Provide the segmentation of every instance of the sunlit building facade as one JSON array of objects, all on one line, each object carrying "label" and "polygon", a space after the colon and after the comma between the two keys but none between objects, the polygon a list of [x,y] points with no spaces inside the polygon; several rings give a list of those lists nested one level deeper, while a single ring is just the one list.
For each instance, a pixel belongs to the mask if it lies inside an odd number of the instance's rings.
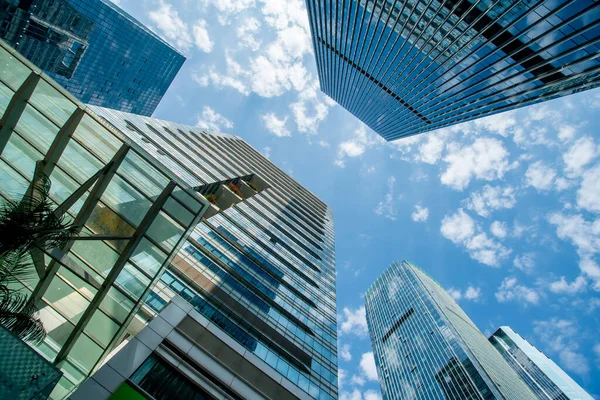
[{"label": "sunlit building facade", "polygon": [[516,400],[535,399],[534,395],[504,360],[447,292],[435,281],[410,262],[393,263],[375,282],[366,293],[366,316],[383,398],[387,400],[398,399],[512,399]]},{"label": "sunlit building facade", "polygon": [[[215,132],[94,106],[85,106],[11,48],[0,41],[0,114],[2,121],[0,136],[0,201],[17,201],[32,188],[32,178],[41,172],[51,178],[50,198],[56,203],[56,212],[81,227],[80,231],[65,247],[46,252],[33,251],[30,256],[35,272],[30,279],[22,281],[22,288],[40,308],[40,317],[49,335],[36,349],[64,373],[51,397],[61,400],[102,366],[106,359],[144,329],[163,309],[176,296],[189,304],[187,311],[206,323],[215,342],[225,343],[257,371],[268,371],[278,386],[275,393],[297,398],[337,399],[337,354],[333,215],[329,207],[237,136]],[[212,348],[203,340],[204,362],[197,370],[210,370],[205,385],[231,385],[210,372],[214,368],[242,375],[249,370],[236,371],[236,363],[227,363],[222,345]],[[161,362],[181,364],[163,355]],[[196,332],[200,329],[177,328],[184,333]],[[131,371],[138,378],[143,372]],[[168,314],[162,319],[174,321]],[[257,394],[263,389],[257,382]]]},{"label": "sunlit building facade", "polygon": [[594,399],[554,362],[508,326],[502,326],[488,339],[540,400],[590,400]]},{"label": "sunlit building facade", "polygon": [[152,114],[185,60],[184,56],[109,0],[0,0],[0,37],[58,82],[77,98],[85,103],[148,116]]},{"label": "sunlit building facade", "polygon": [[600,6],[596,0],[579,0],[527,2],[517,1],[434,0],[379,1],[351,0],[342,2],[329,0],[306,0],[321,87],[323,91],[387,140],[393,140],[597,87],[600,82],[600,62],[597,57],[600,46]]}]

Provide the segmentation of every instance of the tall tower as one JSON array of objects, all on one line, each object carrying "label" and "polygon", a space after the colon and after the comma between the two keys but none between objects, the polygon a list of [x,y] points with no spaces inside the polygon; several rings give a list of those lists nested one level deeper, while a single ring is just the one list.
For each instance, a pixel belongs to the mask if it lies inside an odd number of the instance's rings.
[{"label": "tall tower", "polygon": [[536,395],[539,400],[546,400],[560,399],[567,400],[592,400],[592,397],[555,363],[508,326],[502,326],[488,339],[502,355],[508,363]]},{"label": "tall tower", "polygon": [[349,0],[345,1],[321,0],[307,0],[307,4],[321,88],[324,92],[387,140],[393,140],[597,87],[600,82],[600,65],[596,55],[600,49],[600,4],[594,0],[534,1],[414,0]]},{"label": "tall tower", "polygon": [[[31,250],[31,272],[20,288],[37,306],[48,337],[35,349],[64,373],[53,393],[53,399],[62,399],[93,374],[122,342],[135,336],[150,322],[149,328],[165,333],[152,324],[167,303],[178,294],[203,323],[182,332],[195,337],[203,328],[210,332],[212,340],[201,340],[205,357],[196,365],[197,371],[206,371],[212,377],[209,385],[228,388],[224,392],[243,398],[232,377],[254,384],[253,390],[267,398],[337,399],[337,356],[334,230],[332,209],[239,137],[231,134],[204,131],[200,128],[83,104],[7,45],[0,41],[0,80],[4,95],[0,97],[0,202],[21,200],[25,194],[38,188],[33,179],[43,174],[51,179],[48,197],[56,206],[55,213],[76,224],[79,232],[61,248]],[[269,381],[247,377],[252,372],[269,375]],[[216,362],[227,374],[216,375]],[[167,358],[176,366],[181,364],[181,359]],[[154,342],[147,337],[144,346]]]},{"label": "tall tower", "polygon": [[108,0],[0,0],[0,38],[8,43],[84,103],[150,116],[153,112],[185,60],[184,56],[139,22]]},{"label": "tall tower", "polygon": [[383,396],[385,400],[400,399],[511,399],[518,400],[535,399],[534,395],[502,358],[453,299],[439,284],[410,262],[404,261],[392,264],[375,282],[366,293],[366,316]]}]

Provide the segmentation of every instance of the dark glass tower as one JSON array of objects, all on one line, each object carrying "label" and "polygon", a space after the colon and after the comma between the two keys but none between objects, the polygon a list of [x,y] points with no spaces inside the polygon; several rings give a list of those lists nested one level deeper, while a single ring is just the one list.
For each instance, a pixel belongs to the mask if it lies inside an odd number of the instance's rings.
[{"label": "dark glass tower", "polygon": [[475,399],[479,400],[498,399],[509,399],[520,400],[535,399],[534,395],[504,360],[447,292],[431,278],[411,263],[405,261],[401,263],[395,263],[380,276],[366,293],[366,316],[378,374],[384,400],[399,399]]},{"label": "dark glass tower", "polygon": [[387,140],[391,140],[432,130],[546,100],[597,87],[600,82],[600,62],[597,57],[600,46],[600,2],[589,0],[542,1],[410,0],[307,0],[313,40],[322,90]]},{"label": "dark glass tower", "polygon": [[147,116],[151,115],[185,60],[185,57],[129,15],[108,0],[0,0],[0,37],[7,42],[83,102]]},{"label": "dark glass tower", "polygon": [[502,326],[488,339],[502,355],[508,363],[536,395],[539,400],[592,400],[592,397],[555,363],[508,326]]}]

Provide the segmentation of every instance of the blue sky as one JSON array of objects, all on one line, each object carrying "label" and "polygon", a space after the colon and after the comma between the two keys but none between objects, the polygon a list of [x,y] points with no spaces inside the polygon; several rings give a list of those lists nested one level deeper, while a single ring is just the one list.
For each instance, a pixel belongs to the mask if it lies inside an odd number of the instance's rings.
[{"label": "blue sky", "polygon": [[303,0],[119,0],[119,5],[182,51],[188,59],[153,116],[191,125],[197,124],[239,135],[334,208],[336,233],[340,398],[373,400],[380,397],[364,315],[363,294],[378,275],[395,260],[410,259],[449,290],[485,335],[501,325],[509,325],[548,355],[596,398],[600,398],[600,255],[600,89],[387,144],[319,90],[306,11]]}]

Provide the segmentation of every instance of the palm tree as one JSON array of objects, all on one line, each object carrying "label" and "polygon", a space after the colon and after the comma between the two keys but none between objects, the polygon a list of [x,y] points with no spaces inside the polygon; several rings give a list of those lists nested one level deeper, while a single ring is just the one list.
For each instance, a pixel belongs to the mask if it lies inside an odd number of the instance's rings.
[{"label": "palm tree", "polygon": [[53,213],[54,205],[48,196],[51,184],[50,179],[45,175],[40,174],[34,178],[31,193],[26,194],[20,202],[8,202],[0,206],[0,325],[4,326],[19,338],[39,344],[44,340],[46,333],[42,324],[37,315],[37,306],[28,300],[27,295],[11,287],[20,285],[20,280],[26,279],[36,273],[32,265],[27,259],[27,253],[34,248],[46,250],[62,246],[77,232],[77,228],[71,224],[65,222],[63,216],[57,216]]}]

